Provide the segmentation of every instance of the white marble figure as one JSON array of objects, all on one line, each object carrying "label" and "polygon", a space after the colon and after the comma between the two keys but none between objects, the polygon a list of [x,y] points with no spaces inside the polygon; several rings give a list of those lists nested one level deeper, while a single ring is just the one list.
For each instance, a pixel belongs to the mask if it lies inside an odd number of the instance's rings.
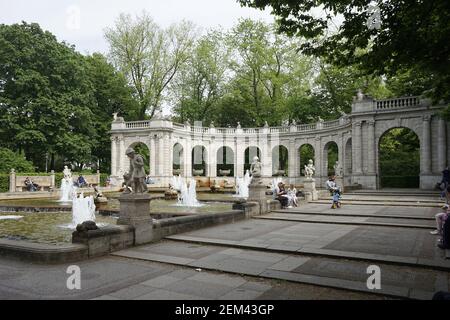
[{"label": "white marble figure", "polygon": [[308,165],[305,165],[305,176],[307,179],[308,180],[312,180],[315,173],[316,169],[314,165],[313,160],[310,159]]},{"label": "white marble figure", "polygon": [[343,176],[342,167],[339,161],[336,161],[335,165],[334,166],[334,170],[335,174],[337,177],[341,177]]},{"label": "white marble figure", "polygon": [[72,176],[71,169],[68,168],[68,166],[64,166],[63,175],[64,173],[64,179],[66,179],[68,181],[72,179]]}]

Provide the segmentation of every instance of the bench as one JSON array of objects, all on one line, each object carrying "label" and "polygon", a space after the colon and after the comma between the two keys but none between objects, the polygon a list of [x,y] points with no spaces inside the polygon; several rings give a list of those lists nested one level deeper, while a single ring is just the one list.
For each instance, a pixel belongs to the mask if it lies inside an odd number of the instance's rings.
[{"label": "bench", "polygon": [[50,176],[16,176],[15,183],[16,188],[15,188],[14,192],[27,192],[28,190],[26,184],[25,186],[25,181],[27,177],[29,177],[33,183],[38,185],[37,191],[50,191],[54,189],[54,177]]}]

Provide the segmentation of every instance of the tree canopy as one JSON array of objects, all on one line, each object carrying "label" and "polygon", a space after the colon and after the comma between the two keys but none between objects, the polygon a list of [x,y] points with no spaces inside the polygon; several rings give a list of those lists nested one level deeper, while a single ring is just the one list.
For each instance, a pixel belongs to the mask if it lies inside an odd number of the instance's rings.
[{"label": "tree canopy", "polygon": [[98,161],[108,164],[110,156],[106,154],[108,149],[104,144],[108,139],[107,134],[112,118],[112,112],[120,109],[126,114],[132,112],[134,104],[131,98],[130,90],[121,75],[99,55],[86,57],[76,52],[75,48],[57,40],[55,36],[41,29],[39,25],[24,23],[9,25],[0,25],[0,98],[0,145],[23,154],[41,170],[45,169],[48,158],[50,169],[55,169],[56,161],[61,169],[64,161],[79,165]]},{"label": "tree canopy", "polygon": [[[443,99],[447,103],[450,99],[450,31],[450,2],[446,0],[420,1],[374,0],[302,0],[298,1],[284,0],[238,0],[242,5],[261,9],[270,7],[277,20],[280,31],[291,36],[303,37],[307,40],[299,48],[305,53],[324,58],[335,65],[340,66],[356,65],[368,74],[395,76],[399,71],[411,69],[418,71],[429,79],[430,84],[423,90],[436,101]],[[342,24],[332,30],[333,22],[336,17],[343,19]],[[321,10],[323,14],[317,14],[317,9]]]}]

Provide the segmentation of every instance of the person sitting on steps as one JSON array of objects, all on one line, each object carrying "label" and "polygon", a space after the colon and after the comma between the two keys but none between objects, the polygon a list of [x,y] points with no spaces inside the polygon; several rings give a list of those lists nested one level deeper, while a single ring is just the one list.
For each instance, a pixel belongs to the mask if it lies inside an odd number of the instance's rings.
[{"label": "person sitting on steps", "polygon": [[442,207],[443,211],[435,215],[436,223],[436,230],[429,232],[433,235],[442,235],[443,231],[443,226],[445,222],[448,217],[449,206],[450,205],[446,204]]}]

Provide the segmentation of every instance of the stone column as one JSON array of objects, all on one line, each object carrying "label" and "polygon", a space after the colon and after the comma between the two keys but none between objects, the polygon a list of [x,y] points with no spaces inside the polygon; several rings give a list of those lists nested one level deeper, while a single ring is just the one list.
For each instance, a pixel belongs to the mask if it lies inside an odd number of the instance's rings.
[{"label": "stone column", "polygon": [[438,135],[437,139],[438,147],[438,168],[439,172],[443,170],[447,165],[446,157],[447,151],[447,144],[446,129],[446,125],[445,120],[439,118],[438,123]]},{"label": "stone column", "polygon": [[139,245],[149,243],[153,240],[153,219],[150,214],[150,206],[151,196],[147,194],[122,194],[119,199],[120,207],[119,218],[116,225],[127,225],[133,227],[134,231],[134,244]]},{"label": "stone column", "polygon": [[431,116],[426,114],[423,118],[423,123],[422,144],[421,148],[422,154],[422,174],[431,174],[431,132],[430,128]]},{"label": "stone column", "polygon": [[297,175],[297,168],[298,166],[296,162],[297,156],[296,158],[295,145],[295,140],[293,139],[292,138],[289,142],[289,151],[288,149],[289,155],[289,163],[288,161],[289,172],[288,174],[290,178],[295,178]]},{"label": "stone column", "polygon": [[189,135],[186,140],[186,150],[184,150],[184,168],[185,168],[184,172],[184,176],[187,177],[192,177],[192,145],[191,138]]},{"label": "stone column", "polygon": [[111,137],[111,174],[112,176],[116,176],[117,174],[117,144],[116,137]]},{"label": "stone column", "polygon": [[50,175],[51,179],[50,188],[51,190],[55,190],[56,188],[55,173],[55,171],[53,170],[51,170],[51,174]]},{"label": "stone column", "polygon": [[16,176],[15,169],[11,169],[11,170],[9,178],[9,192],[16,192]]},{"label": "stone column", "polygon": [[353,173],[361,175],[362,173],[362,124],[361,122],[357,122],[354,126],[354,130],[355,136],[353,147],[352,154],[354,160]]},{"label": "stone column", "polygon": [[149,163],[150,169],[150,176],[156,176],[156,154],[157,154],[156,150],[156,146],[155,139],[154,135],[151,135],[150,138],[150,165]]},{"label": "stone column", "polygon": [[162,176],[164,175],[164,143],[163,134],[158,134],[158,150],[157,169],[157,176],[161,177]]},{"label": "stone column", "polygon": [[372,121],[368,122],[368,174],[372,175],[376,173],[375,166],[375,154],[376,150],[375,137],[375,121]]},{"label": "stone column", "polygon": [[208,172],[208,176],[213,178],[217,177],[217,153],[220,147],[216,147],[214,140],[213,142],[212,140],[209,144],[208,150],[209,158],[208,164],[209,168]]},{"label": "stone column", "polygon": [[[258,146],[261,152],[262,175],[264,177],[271,177],[272,175],[272,162],[271,153],[268,149],[270,149],[268,144],[269,144],[268,138],[266,134],[262,134],[259,140],[260,144]],[[267,155],[270,152],[270,156]],[[252,159],[250,159],[251,163]]]},{"label": "stone column", "polygon": [[121,175],[125,173],[127,171],[125,167],[125,156],[126,158],[125,152],[126,152],[125,148],[125,144],[124,137],[119,137],[119,172],[121,169]]},{"label": "stone column", "polygon": [[[236,154],[235,159],[236,157],[235,169],[237,172],[237,177],[242,177],[244,176],[244,172],[245,152],[245,148],[246,148],[244,139],[240,138],[236,138],[236,146],[235,150]],[[253,159],[250,159],[250,163],[251,163]]]},{"label": "stone column", "polygon": [[324,175],[327,175],[327,172],[324,173],[324,160],[323,158],[324,152],[320,137],[316,137],[314,146],[315,152],[315,159],[314,164],[316,169],[315,178],[319,184],[319,186],[321,182]]},{"label": "stone column", "polygon": [[173,176],[174,160],[174,143],[172,138],[172,134],[168,134],[166,143],[167,145],[167,151],[168,161],[166,171],[166,175],[167,177],[171,177]]}]

